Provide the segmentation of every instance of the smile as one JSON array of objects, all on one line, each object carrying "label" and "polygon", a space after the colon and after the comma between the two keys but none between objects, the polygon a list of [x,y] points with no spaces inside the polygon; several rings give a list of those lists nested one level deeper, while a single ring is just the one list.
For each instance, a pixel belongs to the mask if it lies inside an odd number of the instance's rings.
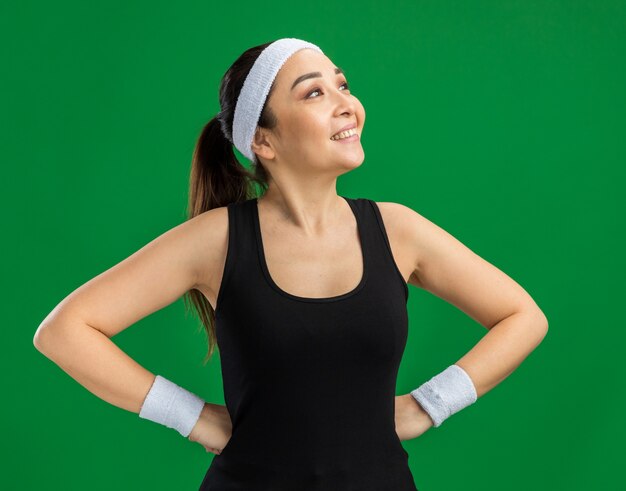
[{"label": "smile", "polygon": [[354,136],[358,136],[356,129],[352,129],[345,131],[337,134],[330,138],[330,139],[334,141],[336,140],[349,139],[353,137]]}]

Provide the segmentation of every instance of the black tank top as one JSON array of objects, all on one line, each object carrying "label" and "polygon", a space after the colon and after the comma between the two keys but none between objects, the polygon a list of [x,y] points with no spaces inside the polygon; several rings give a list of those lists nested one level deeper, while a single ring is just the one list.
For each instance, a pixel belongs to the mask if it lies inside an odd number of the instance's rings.
[{"label": "black tank top", "polygon": [[214,456],[199,489],[204,491],[417,491],[406,453],[395,431],[395,400],[396,378],[408,335],[407,286],[394,261],[380,212],[375,202],[362,198],[355,199],[343,197],[349,204],[356,218],[364,263],[362,279],[354,289],[341,295],[324,298],[299,297],[282,290],[272,279],[265,261],[256,198],[228,205],[229,226],[227,254],[216,307],[216,335],[220,356],[225,402],[233,425],[231,437],[220,454]]}]

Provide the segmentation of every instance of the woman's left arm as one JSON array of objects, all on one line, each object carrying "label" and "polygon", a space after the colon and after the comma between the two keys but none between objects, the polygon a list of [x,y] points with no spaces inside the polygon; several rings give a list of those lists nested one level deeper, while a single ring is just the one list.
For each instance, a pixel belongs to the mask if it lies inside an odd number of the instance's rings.
[{"label": "woman's left arm", "polygon": [[[455,306],[489,330],[470,351],[454,363],[465,370],[475,386],[477,397],[482,396],[508,377],[541,342],[548,330],[548,322],[546,317],[533,299],[520,285],[499,269],[480,257],[449,233],[410,208],[400,204],[388,203],[387,208],[393,216],[394,223],[401,223],[396,233],[406,250],[411,250],[414,266],[409,283],[430,292]],[[411,394],[400,396],[399,401],[417,403],[408,399]],[[423,410],[419,408],[413,413],[423,416]]]}]

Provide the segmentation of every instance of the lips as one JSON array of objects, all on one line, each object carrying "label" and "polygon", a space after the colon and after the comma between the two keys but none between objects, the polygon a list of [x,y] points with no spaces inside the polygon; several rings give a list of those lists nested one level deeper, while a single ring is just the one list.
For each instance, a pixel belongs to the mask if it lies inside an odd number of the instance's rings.
[{"label": "lips", "polygon": [[352,123],[350,124],[345,126],[332,135],[331,134],[331,138],[335,136],[344,131],[358,127],[356,123]]}]

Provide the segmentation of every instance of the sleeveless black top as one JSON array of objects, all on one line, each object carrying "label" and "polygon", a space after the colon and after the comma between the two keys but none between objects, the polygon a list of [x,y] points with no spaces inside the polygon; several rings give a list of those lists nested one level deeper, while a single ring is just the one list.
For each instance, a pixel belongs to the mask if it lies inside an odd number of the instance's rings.
[{"label": "sleeveless black top", "polygon": [[225,402],[233,425],[231,437],[220,454],[214,456],[199,489],[206,491],[417,491],[408,463],[408,455],[395,431],[395,395],[397,373],[408,335],[407,286],[394,261],[380,212],[375,202],[364,198],[352,199],[343,197],[356,216],[363,260],[363,274],[360,283],[350,292],[327,298],[300,297],[282,290],[272,279],[265,261],[256,198],[228,205],[229,227],[228,249],[216,307],[216,336],[220,354]]}]

